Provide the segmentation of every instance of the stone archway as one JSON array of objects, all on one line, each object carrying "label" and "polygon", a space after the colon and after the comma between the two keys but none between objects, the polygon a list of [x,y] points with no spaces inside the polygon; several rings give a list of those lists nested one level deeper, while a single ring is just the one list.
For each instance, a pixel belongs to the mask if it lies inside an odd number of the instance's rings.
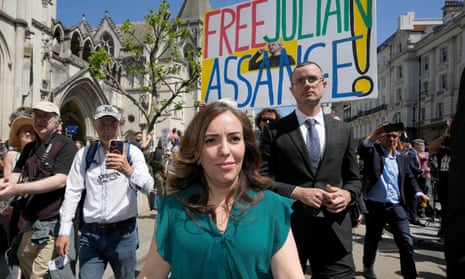
[{"label": "stone archway", "polygon": [[[90,142],[96,139],[97,137],[93,124],[93,115],[97,106],[107,103],[106,98],[98,86],[92,80],[85,78],[77,81],[65,89],[65,92],[61,102],[61,113],[63,124],[63,134],[67,134],[74,140],[80,140],[86,143]],[[77,128],[74,134],[70,134],[74,128]]]},{"label": "stone archway", "polygon": [[74,140],[80,140],[85,142],[87,140],[86,137],[87,131],[84,119],[86,118],[82,115],[82,111],[79,108],[77,101],[72,100],[64,105],[61,109],[62,111],[61,117],[63,122],[63,134],[70,136]]}]

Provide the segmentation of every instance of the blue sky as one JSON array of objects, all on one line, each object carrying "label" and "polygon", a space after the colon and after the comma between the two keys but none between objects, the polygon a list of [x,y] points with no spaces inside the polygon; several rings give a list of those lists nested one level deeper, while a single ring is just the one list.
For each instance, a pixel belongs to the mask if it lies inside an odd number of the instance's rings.
[{"label": "blue sky", "polygon": [[[161,0],[67,0],[57,0],[57,19],[61,20],[65,25],[70,26],[80,23],[83,13],[92,27],[97,27],[100,21],[104,16],[107,9],[110,16],[115,23],[121,23],[127,19],[134,21],[142,21],[149,9],[157,10]],[[416,18],[442,18],[442,8],[444,4],[445,0],[376,0],[377,7],[378,45],[395,32],[397,28],[397,20],[399,16],[411,11],[415,12]],[[245,2],[244,0],[210,0],[212,7],[216,8],[235,4]],[[177,14],[184,0],[168,0],[172,11]]]}]

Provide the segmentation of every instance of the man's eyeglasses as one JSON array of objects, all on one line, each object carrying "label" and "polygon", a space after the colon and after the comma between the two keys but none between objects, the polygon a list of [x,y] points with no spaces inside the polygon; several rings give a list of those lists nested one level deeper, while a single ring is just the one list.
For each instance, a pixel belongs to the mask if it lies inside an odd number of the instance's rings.
[{"label": "man's eyeglasses", "polygon": [[53,117],[57,115],[56,114],[48,112],[40,113],[42,112],[33,112],[32,115],[32,117],[34,120],[39,119],[49,120]]},{"label": "man's eyeglasses", "polygon": [[307,82],[311,85],[314,86],[318,85],[323,79],[322,77],[310,76],[308,77],[304,77],[298,78],[295,80],[295,84],[302,86],[306,84]]},{"label": "man's eyeglasses", "polygon": [[272,122],[276,120],[277,119],[272,118],[262,117],[261,120],[261,122]]}]

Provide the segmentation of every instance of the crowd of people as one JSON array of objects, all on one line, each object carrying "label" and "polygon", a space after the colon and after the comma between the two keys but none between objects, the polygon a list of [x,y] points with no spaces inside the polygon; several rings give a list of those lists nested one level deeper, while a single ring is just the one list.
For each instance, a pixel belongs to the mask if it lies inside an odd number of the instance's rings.
[{"label": "crowd of people", "polygon": [[[168,148],[161,139],[154,145],[154,137],[137,132],[131,142],[119,141],[122,115],[111,105],[98,106],[92,118],[99,140],[85,146],[60,133],[60,109],[51,102],[41,101],[29,108],[20,108],[12,114],[8,141],[9,151],[4,153],[0,191],[2,225],[8,224],[8,232],[1,230],[2,254],[8,249],[8,265],[3,268],[13,278],[75,278],[78,263],[79,278],[102,278],[108,264],[117,278],[135,278],[138,242],[137,221],[137,191],[147,195],[151,210],[158,210],[154,233],[145,263],[137,278],[302,278],[310,269],[313,279],[328,278],[354,279],[355,267],[352,249],[352,228],[359,223],[362,214],[366,228],[363,251],[363,277],[377,279],[374,268],[379,241],[387,223],[399,249],[401,274],[408,279],[418,277],[410,224],[422,225],[421,217],[436,214],[435,199],[441,204],[441,229],[438,236],[446,238],[446,249],[452,242],[449,231],[456,224],[449,221],[448,208],[459,209],[448,204],[449,180],[450,165],[454,167],[453,147],[454,131],[458,136],[462,131],[449,120],[443,135],[428,144],[422,139],[407,140],[403,128],[391,130],[391,123],[382,123],[363,140],[356,144],[350,125],[332,115],[324,115],[321,103],[327,84],[320,66],[312,61],[296,65],[292,73],[290,90],[296,102],[296,109],[284,118],[273,108],[265,108],[256,116],[254,129],[248,117],[232,103],[219,101],[203,106],[188,125],[184,134],[175,128],[171,130]],[[461,261],[455,246],[445,255],[452,268],[448,273],[450,278],[458,278]]]}]

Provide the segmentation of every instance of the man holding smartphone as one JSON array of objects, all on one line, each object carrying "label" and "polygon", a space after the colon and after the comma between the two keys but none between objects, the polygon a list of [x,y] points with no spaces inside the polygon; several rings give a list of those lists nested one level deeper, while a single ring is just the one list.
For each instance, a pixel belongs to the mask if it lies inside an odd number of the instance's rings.
[{"label": "man holding smartphone", "polygon": [[[116,108],[109,105],[98,106],[94,116],[94,125],[98,135],[97,149],[92,152],[93,144],[79,150],[74,160],[68,177],[65,195],[65,200],[60,210],[60,230],[56,245],[58,254],[63,256],[68,253],[71,243],[69,236],[73,227],[76,210],[83,194],[82,217],[80,224],[81,235],[80,239],[79,268],[80,278],[102,278],[107,264],[111,265],[116,278],[135,278],[136,250],[138,246],[138,238],[136,226],[137,208],[137,198],[136,191],[147,193],[153,189],[153,179],[150,175],[142,152],[139,148],[115,140],[120,133],[121,115]],[[87,164],[91,155],[91,165]]]}]

